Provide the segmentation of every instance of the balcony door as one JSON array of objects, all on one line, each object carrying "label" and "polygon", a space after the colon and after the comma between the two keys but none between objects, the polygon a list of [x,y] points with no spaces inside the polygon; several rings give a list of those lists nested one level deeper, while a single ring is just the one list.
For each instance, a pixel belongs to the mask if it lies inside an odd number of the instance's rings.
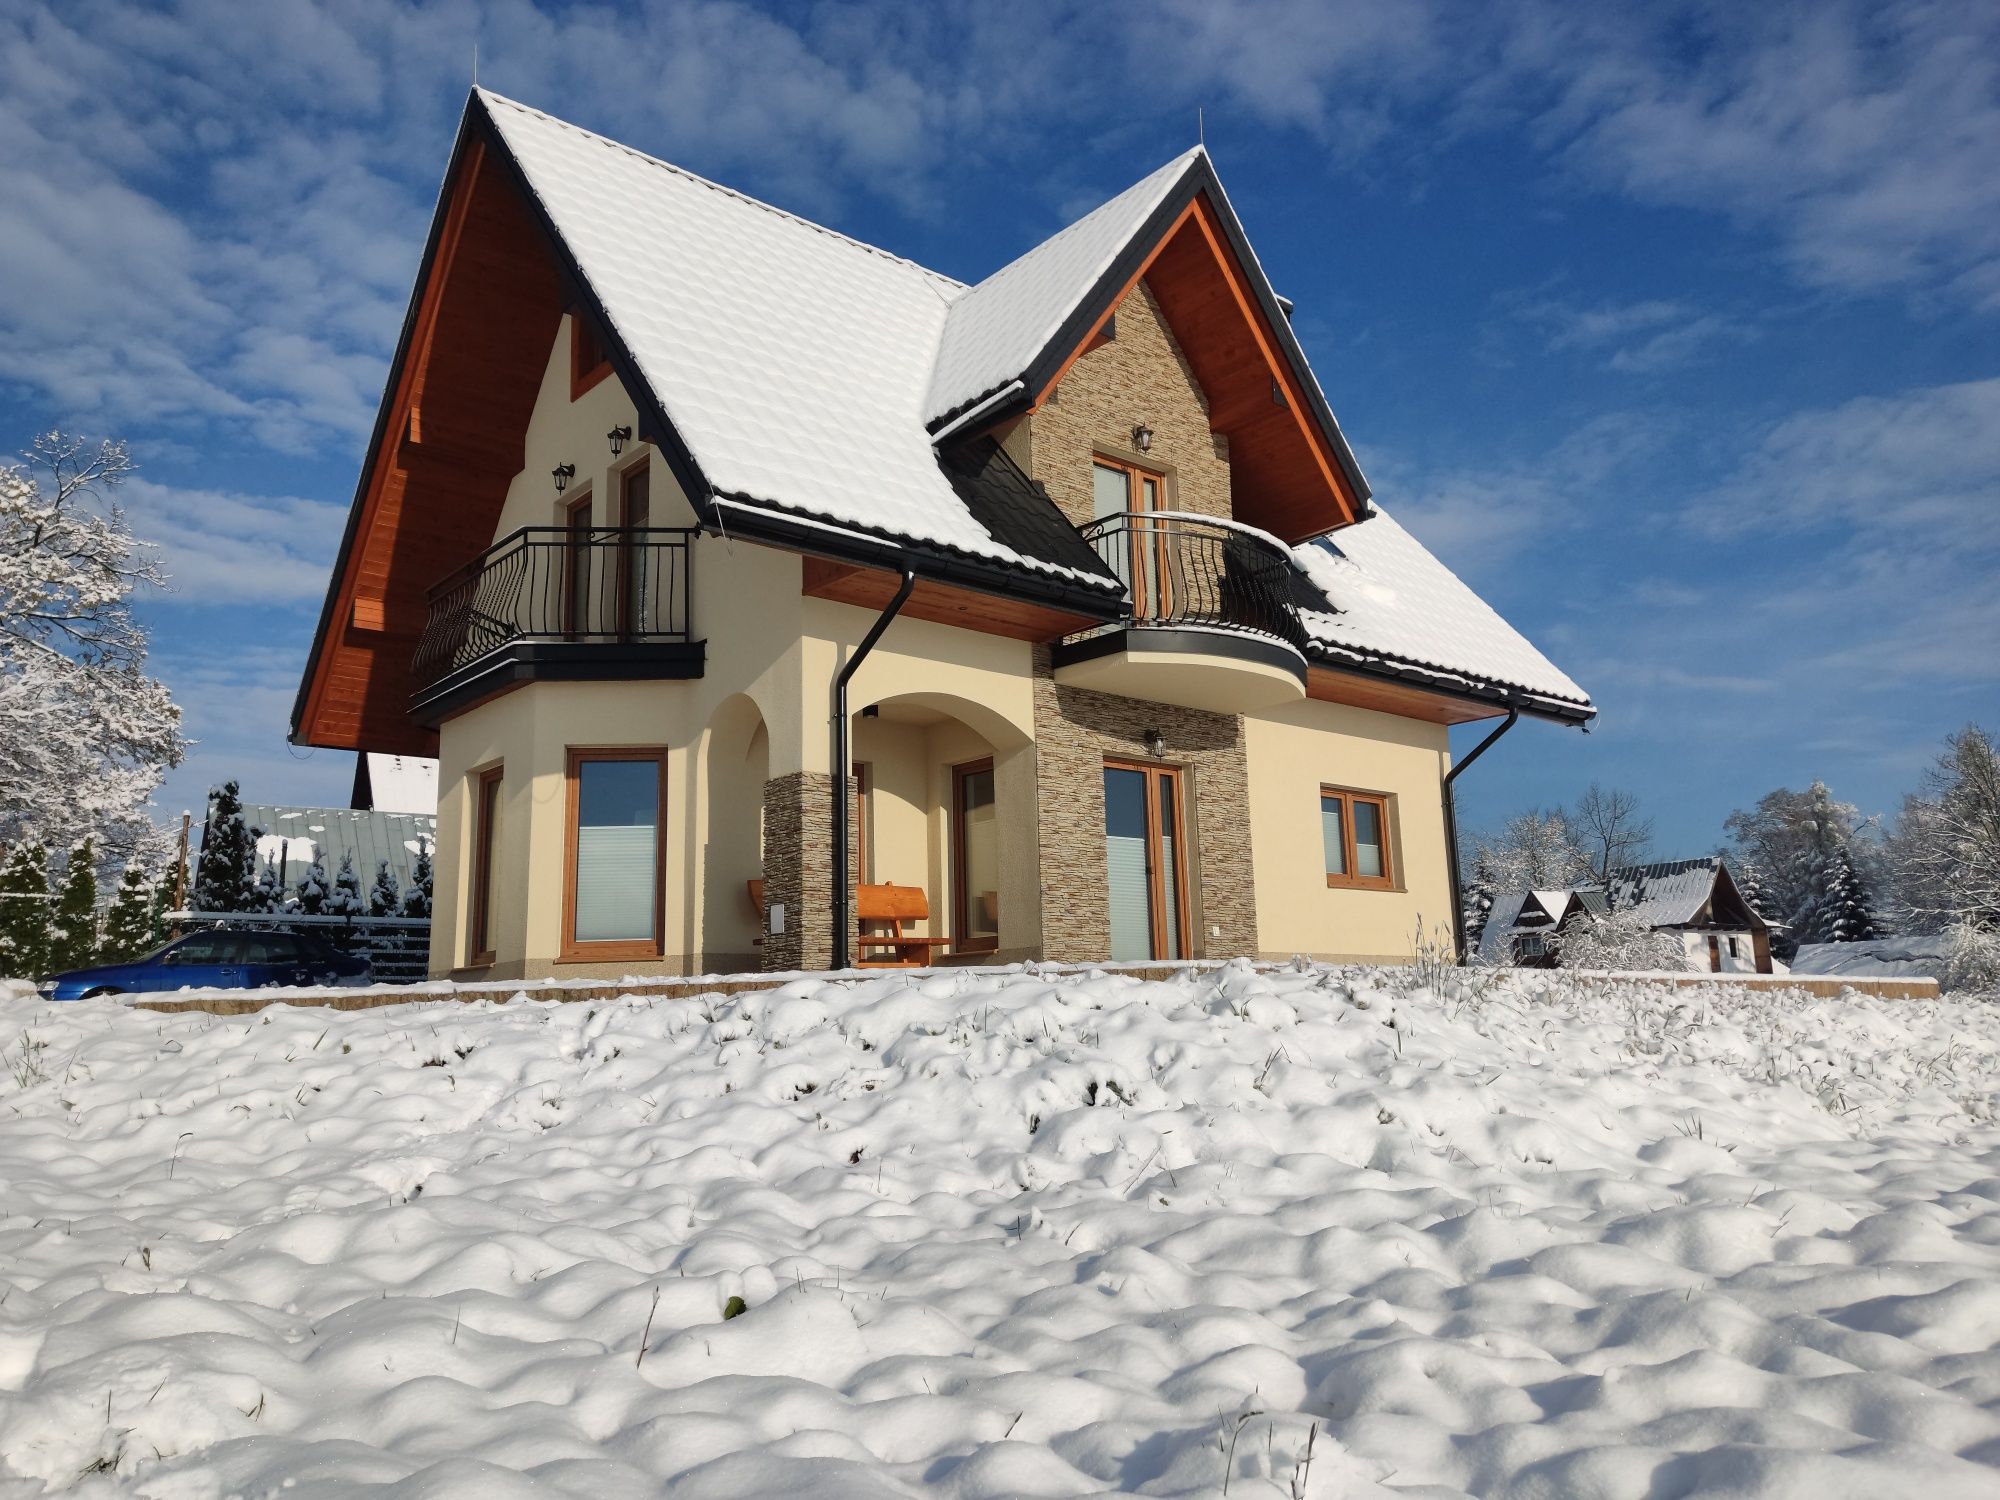
[{"label": "balcony door", "polygon": [[988,758],[953,766],[952,838],[954,871],[953,928],[954,947],[960,952],[992,951],[998,948],[999,853],[997,807],[993,759]]},{"label": "balcony door", "polygon": [[569,501],[563,511],[563,634],[575,638],[587,634],[590,628],[591,548],[591,497],[587,492]]},{"label": "balcony door", "polygon": [[1105,834],[1108,878],[1110,958],[1115,962],[1181,959],[1188,953],[1185,841],[1183,832],[1181,772],[1177,768],[1108,761],[1104,769]]},{"label": "balcony door", "polygon": [[620,539],[619,558],[621,581],[619,634],[629,638],[654,631],[651,585],[651,556],[644,530],[650,526],[649,465],[643,461],[620,476],[620,524],[626,530]]},{"label": "balcony door", "polygon": [[1104,558],[1131,592],[1134,619],[1163,618],[1171,613],[1168,523],[1146,519],[1152,513],[1165,509],[1165,482],[1160,474],[1100,457],[1093,464],[1093,517],[1098,520],[1130,514],[1122,526],[1122,542]]}]

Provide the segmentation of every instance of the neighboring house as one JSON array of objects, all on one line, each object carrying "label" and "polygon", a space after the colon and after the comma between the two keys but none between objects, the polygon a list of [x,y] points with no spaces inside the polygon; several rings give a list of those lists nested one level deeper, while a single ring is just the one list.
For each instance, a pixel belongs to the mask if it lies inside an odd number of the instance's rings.
[{"label": "neighboring house", "polygon": [[[978,284],[965,285],[492,94],[469,99],[293,718],[297,743],[440,759],[434,970],[492,976],[824,967],[850,949],[848,880],[911,887],[953,958],[1087,960],[1312,954],[1394,959],[1453,908],[1444,791],[1449,725],[1517,713],[1569,725],[1595,715],[1588,696],[1377,508],[1204,151],[1192,150]],[[850,756],[852,796],[832,794]]]},{"label": "neighboring house", "polygon": [[351,857],[365,899],[381,862],[387,861],[401,888],[411,885],[420,848],[435,848],[438,821],[431,815],[332,808],[311,808],[245,804],[241,810],[246,826],[261,830],[257,839],[257,869],[260,873],[268,861],[278,860],[288,896],[310,870],[316,853],[322,860],[329,883],[338,873],[344,856]]},{"label": "neighboring house", "polygon": [[1635,913],[1651,929],[1677,933],[1691,966],[1713,972],[1773,972],[1769,925],[1741,895],[1724,862],[1717,857],[1652,863],[1612,870],[1608,884],[1497,894],[1481,939],[1480,956],[1483,962],[1547,968],[1557,963],[1562,928],[1581,918],[1616,911]]},{"label": "neighboring house", "polygon": [[357,756],[351,804],[354,809],[436,816],[438,762],[433,758],[365,751]]}]

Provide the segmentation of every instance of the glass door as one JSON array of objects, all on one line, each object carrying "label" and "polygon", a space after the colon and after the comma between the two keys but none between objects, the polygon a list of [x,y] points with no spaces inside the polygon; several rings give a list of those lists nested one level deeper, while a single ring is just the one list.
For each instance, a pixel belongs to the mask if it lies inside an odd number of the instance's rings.
[{"label": "glass door", "polygon": [[1164,618],[1172,612],[1169,557],[1169,522],[1150,518],[1165,505],[1161,475],[1098,458],[1093,465],[1093,518],[1099,520],[1124,514],[1123,544],[1115,547],[1105,560],[1131,592],[1134,619]]},{"label": "glass door", "polygon": [[590,592],[591,500],[587,493],[570,501],[564,511],[563,628],[565,634],[575,637],[588,633],[590,626],[589,596]]},{"label": "glass door", "polygon": [[650,556],[644,531],[650,524],[649,467],[644,461],[621,477],[621,524],[624,529],[620,550],[622,579],[620,633],[626,636],[646,634],[654,629],[649,591]]},{"label": "glass door", "polygon": [[1186,885],[1180,772],[1177,768],[1107,762],[1104,772],[1105,820],[1111,960],[1125,962],[1186,957]]},{"label": "glass door", "polygon": [[957,951],[990,951],[998,947],[998,894],[999,872],[997,810],[992,759],[988,758],[953,767],[954,945]]}]

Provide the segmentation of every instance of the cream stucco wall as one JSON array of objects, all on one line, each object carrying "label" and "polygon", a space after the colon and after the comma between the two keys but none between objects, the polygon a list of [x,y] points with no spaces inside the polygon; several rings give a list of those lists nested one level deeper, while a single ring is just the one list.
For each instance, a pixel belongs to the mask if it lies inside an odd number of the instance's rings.
[{"label": "cream stucco wall", "polygon": [[[1245,727],[1259,951],[1270,958],[1301,954],[1348,959],[1405,959],[1413,953],[1419,922],[1427,931],[1451,919],[1441,783],[1449,762],[1448,733],[1444,726],[1313,700],[1245,716]],[[1319,798],[1322,784],[1388,794],[1392,799],[1391,833],[1396,890],[1346,889],[1326,885]]]}]

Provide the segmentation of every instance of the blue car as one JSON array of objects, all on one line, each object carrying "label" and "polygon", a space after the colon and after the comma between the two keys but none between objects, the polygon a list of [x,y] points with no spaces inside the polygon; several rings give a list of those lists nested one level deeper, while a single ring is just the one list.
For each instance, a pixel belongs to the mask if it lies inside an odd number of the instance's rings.
[{"label": "blue car", "polygon": [[43,979],[37,991],[46,1000],[67,1001],[121,993],[173,991],[184,988],[257,988],[266,986],[351,985],[368,983],[373,969],[367,957],[347,953],[319,940],[286,932],[209,931],[192,932],[132,961],[77,970]]}]

